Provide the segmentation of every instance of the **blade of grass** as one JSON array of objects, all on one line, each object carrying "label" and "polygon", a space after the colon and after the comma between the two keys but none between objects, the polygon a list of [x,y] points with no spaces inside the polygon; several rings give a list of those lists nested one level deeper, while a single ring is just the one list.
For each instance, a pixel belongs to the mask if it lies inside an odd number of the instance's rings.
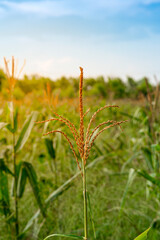
[{"label": "blade of grass", "polygon": [[129,172],[128,179],[125,189],[123,195],[121,202],[119,214],[119,217],[121,217],[125,203],[127,194],[130,187],[136,175],[136,174],[135,170],[131,168]]},{"label": "blade of grass", "polygon": [[53,237],[63,237],[68,238],[81,239],[86,239],[84,237],[80,236],[73,235],[69,234],[70,235],[62,234],[53,234],[48,236],[43,240],[46,240]]}]

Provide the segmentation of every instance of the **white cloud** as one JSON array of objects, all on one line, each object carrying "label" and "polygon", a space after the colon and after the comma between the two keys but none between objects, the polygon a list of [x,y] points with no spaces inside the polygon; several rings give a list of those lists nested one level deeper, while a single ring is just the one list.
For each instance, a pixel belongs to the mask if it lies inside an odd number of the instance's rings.
[{"label": "white cloud", "polygon": [[36,0],[28,1],[24,1],[26,0],[20,1],[0,0],[0,14],[2,6],[6,11],[12,11],[20,13],[33,14],[37,14],[43,16],[53,16],[78,15],[84,15],[88,16],[93,14],[94,13],[98,10],[104,10],[108,13],[112,13],[117,12],[126,11],[126,9],[130,9],[135,7],[135,8],[140,5],[147,5],[155,3],[160,3],[160,0],[97,0],[80,0],[76,2],[74,1],[76,0],[46,0],[34,1]]},{"label": "white cloud", "polygon": [[21,2],[11,1],[3,1],[1,2],[1,6],[2,6],[9,9],[10,10],[16,11],[21,13],[25,13],[42,14],[44,17],[45,15],[50,16],[58,16],[69,15],[73,13],[72,9],[68,7],[65,1],[53,1],[47,0],[49,1],[32,1],[24,2],[26,1]]}]

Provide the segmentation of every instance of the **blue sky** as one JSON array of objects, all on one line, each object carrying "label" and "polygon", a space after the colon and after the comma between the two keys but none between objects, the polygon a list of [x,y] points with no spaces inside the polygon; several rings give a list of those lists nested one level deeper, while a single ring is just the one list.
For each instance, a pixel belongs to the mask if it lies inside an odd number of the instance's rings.
[{"label": "blue sky", "polygon": [[138,79],[144,76],[149,76],[151,79],[155,73],[160,78],[160,0],[68,0],[45,0],[37,1],[31,0],[27,1],[23,0],[4,0],[0,0],[0,67],[3,67],[3,56],[10,58],[13,54],[18,60],[20,65],[26,58],[26,65],[23,73],[30,74],[37,73],[44,76],[48,76],[54,79],[63,75],[70,76],[79,76],[79,66],[84,67],[84,72],[87,77],[91,76],[95,77],[99,75],[108,76],[121,76],[124,80],[126,76],[132,76]]}]

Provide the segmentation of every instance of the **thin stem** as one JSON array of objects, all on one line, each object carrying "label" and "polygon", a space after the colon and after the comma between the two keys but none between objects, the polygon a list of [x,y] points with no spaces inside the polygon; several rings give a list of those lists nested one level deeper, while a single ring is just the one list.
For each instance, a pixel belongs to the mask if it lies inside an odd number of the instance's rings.
[{"label": "thin stem", "polygon": [[12,137],[13,157],[13,163],[14,177],[15,183],[14,190],[15,196],[14,194],[15,208],[15,239],[18,240],[19,230],[18,210],[18,201],[17,190],[18,180],[16,170],[16,158],[15,141],[15,130],[14,113],[14,100],[13,93],[16,81],[15,74],[15,64],[14,57],[12,57],[12,71],[10,75],[10,73],[8,65],[8,61],[4,58],[4,60],[6,71],[7,76],[9,85],[10,94],[12,106],[11,115],[12,126],[13,130]]},{"label": "thin stem", "polygon": [[83,166],[83,189],[84,205],[84,236],[85,240],[87,240],[88,236],[88,227],[87,212],[87,196],[86,181],[86,170],[85,165],[83,160],[82,158]]},{"label": "thin stem", "polygon": [[[14,198],[15,204],[15,216],[16,220],[15,221],[15,225],[16,239],[18,240],[19,231],[19,227],[18,212],[18,203],[17,190],[17,186],[18,182],[16,170],[16,159],[15,144],[15,132],[13,132],[13,143],[12,141],[13,147],[13,157],[14,171],[15,187],[14,189],[15,193],[15,200]],[[14,110],[13,95],[12,98],[12,104],[13,106],[12,113],[13,129],[15,128],[14,121]]]},{"label": "thin stem", "polygon": [[16,166],[16,161],[15,146],[15,135],[13,132],[13,154],[14,170],[15,186],[15,212],[16,218],[15,225],[16,235],[16,239],[18,239],[19,231],[19,227],[18,212],[18,204],[17,189],[17,181]]}]

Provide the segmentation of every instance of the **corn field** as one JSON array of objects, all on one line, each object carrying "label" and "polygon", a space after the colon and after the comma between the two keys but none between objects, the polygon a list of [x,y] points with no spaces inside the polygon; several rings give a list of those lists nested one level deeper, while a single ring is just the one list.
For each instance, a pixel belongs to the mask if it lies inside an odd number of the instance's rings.
[{"label": "corn field", "polygon": [[[24,65],[18,72],[14,58],[10,62],[4,58],[4,64],[5,70],[2,76],[4,84],[0,94],[0,240],[43,239],[81,239],[90,240],[94,239],[103,240],[156,240],[160,239],[160,123],[160,98],[159,83],[152,87],[146,77],[143,82],[145,91],[135,92],[136,96],[126,95],[122,97],[115,98],[110,94],[111,88],[100,96],[86,94],[91,90],[85,86],[85,72],[80,66],[80,76],[75,83],[77,94],[66,96],[63,78],[59,90],[53,87],[51,82],[45,80],[44,85],[38,81],[33,84],[28,78],[26,86],[32,86],[30,91],[22,95],[16,84],[23,85],[23,80],[19,81]],[[39,89],[40,85],[44,89]]]}]

